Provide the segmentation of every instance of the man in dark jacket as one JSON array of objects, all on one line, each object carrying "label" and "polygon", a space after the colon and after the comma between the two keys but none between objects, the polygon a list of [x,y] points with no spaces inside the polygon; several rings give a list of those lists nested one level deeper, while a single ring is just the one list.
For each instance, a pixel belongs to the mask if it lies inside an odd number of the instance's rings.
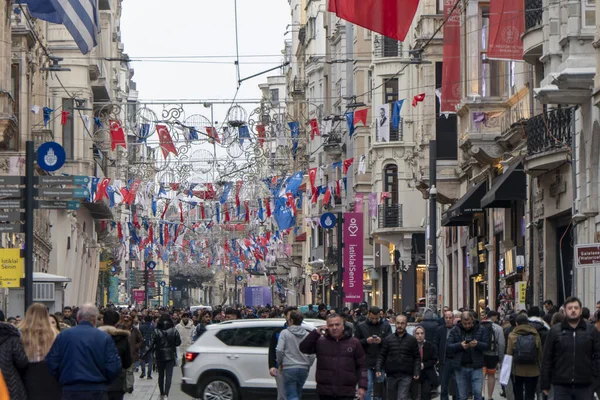
[{"label": "man in dark jacket", "polygon": [[198,325],[196,327],[194,331],[194,333],[192,337],[192,341],[196,341],[201,335],[207,331],[206,327],[211,324],[212,316],[211,312],[207,310],[204,310],[201,314]]},{"label": "man in dark jacket", "polygon": [[565,301],[564,308],[566,318],[561,324],[557,324],[552,327],[546,339],[546,343],[544,347],[540,385],[541,389],[547,396],[552,385],[555,399],[589,399],[593,397],[594,383],[598,381],[600,370],[600,334],[594,326],[588,324],[581,318],[582,304],[578,298],[570,297]]},{"label": "man in dark jacket", "polygon": [[438,319],[434,312],[430,309],[426,309],[423,315],[423,319],[419,325],[423,326],[425,333],[425,340],[429,342],[433,342],[436,332],[439,327]]},{"label": "man in dark jacket", "polygon": [[303,315],[307,318],[309,318],[313,319],[318,317],[318,314],[315,310],[314,312],[313,305],[311,304],[309,305],[308,306],[308,311]]},{"label": "man in dark jacket", "polygon": [[120,375],[108,386],[108,400],[122,400],[124,396],[124,386],[126,379],[127,369],[131,367],[132,364],[131,349],[129,341],[130,335],[129,330],[119,329],[115,327],[119,323],[120,317],[117,311],[111,309],[106,311],[103,317],[103,324],[99,329],[107,333],[112,338],[114,342],[120,357],[122,370]]},{"label": "man in dark jacket", "polygon": [[449,400],[449,390],[450,382],[454,381],[454,386],[456,386],[455,372],[451,360],[454,355],[447,350],[447,343],[450,333],[454,327],[454,316],[452,311],[444,311],[444,325],[437,328],[434,340],[434,346],[437,352],[438,352],[437,357],[439,361],[440,379],[441,386],[440,391],[440,400]]},{"label": "man in dark jacket", "polygon": [[415,337],[407,334],[406,329],[408,321],[406,315],[400,315],[396,317],[396,330],[394,334],[388,336],[383,340],[383,344],[376,365],[376,376],[380,378],[384,369],[387,377],[387,399],[406,399],[410,398],[410,388],[413,379],[418,380],[421,372],[421,358],[418,343]]},{"label": "man in dark jacket", "polygon": [[62,322],[71,327],[76,326],[77,322],[75,318],[73,317],[72,312],[72,308],[68,306],[65,306],[63,310],[63,318]]},{"label": "man in dark jacket", "polygon": [[363,399],[368,384],[366,359],[364,351],[358,339],[352,337],[352,331],[344,328],[344,322],[340,316],[334,313],[327,316],[327,329],[322,334],[318,329],[311,332],[300,344],[300,351],[307,354],[317,354],[317,369],[316,373],[317,391],[320,400],[353,400],[355,397],[357,384],[359,399]]},{"label": "man in dark jacket", "polygon": [[140,356],[141,372],[140,378],[143,379],[146,375],[146,364],[148,368],[147,379],[152,379],[153,361],[153,355],[152,351],[147,351],[150,349],[152,340],[152,334],[155,330],[155,326],[153,322],[153,316],[147,314],[144,318],[144,322],[140,326],[140,332],[143,339],[143,343]]},{"label": "man in dark jacket", "polygon": [[[380,309],[374,306],[369,309],[366,321],[355,324],[354,336],[361,342],[366,354],[367,365],[368,369],[368,386],[364,400],[371,400],[373,396],[373,390],[376,379],[376,365],[382,344],[383,339],[392,334],[391,327],[387,321],[379,317]],[[380,383],[384,381],[380,379]]]},{"label": "man in dark jacket", "polygon": [[450,333],[447,346],[448,352],[453,354],[452,363],[456,373],[459,395],[459,399],[464,400],[468,398],[469,390],[470,385],[475,400],[482,400],[483,371],[484,361],[484,357],[483,352],[489,348],[489,339],[487,329],[483,328],[474,318],[472,314],[464,311],[458,324]]},{"label": "man in dark jacket", "polygon": [[122,369],[122,364],[113,340],[110,336],[95,327],[99,313],[97,308],[92,304],[84,304],[77,315],[78,325],[72,328],[62,331],[55,340],[45,360],[50,372],[61,385],[63,390],[63,400],[86,398],[92,398],[100,400],[106,400],[108,385],[118,377]]}]

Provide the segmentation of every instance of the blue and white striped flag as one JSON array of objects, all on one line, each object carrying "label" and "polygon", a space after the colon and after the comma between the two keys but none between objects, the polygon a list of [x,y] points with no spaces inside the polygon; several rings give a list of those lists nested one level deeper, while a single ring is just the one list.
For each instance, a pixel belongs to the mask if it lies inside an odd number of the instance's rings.
[{"label": "blue and white striped flag", "polygon": [[66,25],[65,26],[74,39],[81,52],[85,54],[89,53],[97,44],[97,36],[99,32],[99,24],[97,0],[20,0],[21,3],[28,5],[30,12],[32,16],[49,22]]}]

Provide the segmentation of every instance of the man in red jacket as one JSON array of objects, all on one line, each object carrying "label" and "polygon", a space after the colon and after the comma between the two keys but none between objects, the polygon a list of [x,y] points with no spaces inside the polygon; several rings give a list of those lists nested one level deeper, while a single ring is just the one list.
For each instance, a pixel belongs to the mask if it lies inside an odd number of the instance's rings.
[{"label": "man in red jacket", "polygon": [[320,400],[354,400],[357,386],[359,399],[362,400],[365,394],[367,386],[367,370],[366,357],[360,341],[352,336],[352,329],[345,329],[343,319],[337,314],[329,314],[326,320],[328,329],[320,331],[316,329],[308,335],[300,345],[300,351],[307,354],[317,354],[317,369],[316,373],[317,391]]}]

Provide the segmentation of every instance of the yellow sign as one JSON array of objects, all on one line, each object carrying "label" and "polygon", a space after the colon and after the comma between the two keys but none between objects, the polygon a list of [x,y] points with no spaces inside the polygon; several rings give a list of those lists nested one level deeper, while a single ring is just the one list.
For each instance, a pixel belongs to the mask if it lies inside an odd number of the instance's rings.
[{"label": "yellow sign", "polygon": [[99,264],[99,271],[108,271],[108,262],[104,261],[100,261]]},{"label": "yellow sign", "polygon": [[0,249],[0,287],[5,288],[17,288],[22,286],[20,281],[24,276],[24,264],[20,249]]}]

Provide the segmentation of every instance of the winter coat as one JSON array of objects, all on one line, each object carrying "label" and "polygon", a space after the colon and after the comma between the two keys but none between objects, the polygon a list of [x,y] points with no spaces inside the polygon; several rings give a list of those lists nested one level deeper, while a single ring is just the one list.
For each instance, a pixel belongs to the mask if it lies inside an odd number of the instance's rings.
[{"label": "winter coat", "polygon": [[192,338],[195,328],[194,324],[193,324],[192,320],[188,320],[188,324],[186,326],[182,321],[175,327],[180,336],[181,340],[180,350],[185,352],[188,347],[192,345]]},{"label": "winter coat", "polygon": [[[459,322],[450,333],[447,344],[448,351],[453,353],[452,363],[455,368],[460,368],[463,357],[467,351],[471,353],[472,364],[471,368],[476,369],[484,368],[484,361],[483,352],[489,348],[489,339],[487,329],[480,326],[478,321],[474,321],[474,324],[471,330],[467,331],[462,327],[462,321]],[[477,345],[473,348],[463,349],[461,343],[467,339],[477,340]]]},{"label": "winter coat", "polygon": [[436,332],[439,326],[438,319],[435,315],[432,310],[426,310],[424,313],[424,318],[419,324],[424,328],[425,332],[425,340],[433,343]]},{"label": "winter coat", "polygon": [[437,358],[435,346],[431,343],[426,341],[423,344],[423,356],[421,362],[423,365],[423,369],[421,369],[419,375],[420,375],[419,382],[426,380],[428,380],[432,383],[437,387],[439,380],[435,370],[435,366],[438,360]]},{"label": "winter coat", "polygon": [[[367,364],[368,368],[373,369],[375,368],[380,351],[382,346],[383,340],[386,337],[392,334],[391,327],[389,323],[385,320],[381,320],[374,324],[368,319],[366,321],[356,324],[354,333],[355,337],[359,340],[366,354]],[[382,339],[382,342],[378,344],[374,343],[368,344],[367,339],[375,335]]]},{"label": "winter coat", "polygon": [[207,331],[207,325],[202,322],[201,322],[195,327],[194,332],[192,338],[192,340],[193,342],[197,340],[200,336]]},{"label": "winter coat", "polygon": [[[268,365],[269,369],[278,367],[277,360],[276,350],[278,342],[281,332],[276,330],[272,335],[270,341],[268,355]],[[287,323],[283,326],[282,330],[287,329]]]},{"label": "winter coat", "polygon": [[53,376],[51,375],[45,362],[41,361],[41,362],[29,362],[24,378],[24,381],[27,393],[27,400],[62,400],[62,388]]},{"label": "winter coat", "polygon": [[416,338],[406,333],[401,336],[397,332],[392,335],[387,336],[383,341],[382,347],[376,363],[376,371],[381,372],[383,369],[387,375],[395,376],[401,374],[416,376],[420,374],[421,368],[421,359]]},{"label": "winter coat", "polygon": [[118,377],[108,385],[107,392],[123,392],[126,371],[132,364],[132,360],[130,342],[130,332],[127,330],[119,329],[113,326],[106,325],[99,328],[99,329],[111,336],[117,349],[121,362],[121,366],[122,370]]},{"label": "winter coat", "polygon": [[143,336],[138,328],[132,327],[130,330],[130,334],[129,339],[131,353],[132,361],[134,363],[138,362],[140,357],[139,358],[140,351],[144,344]]},{"label": "winter coat", "polygon": [[360,388],[367,389],[367,369],[365,353],[358,339],[354,338],[351,331],[345,330],[341,339],[337,340],[327,334],[322,336],[318,330],[314,330],[299,344],[300,351],[306,354],[316,354],[317,360],[317,370],[315,375],[317,383],[317,392],[320,396],[341,397],[355,397],[357,383]]},{"label": "winter coat", "polygon": [[508,337],[507,350],[507,355],[513,355],[516,348],[516,343],[519,336],[532,335],[535,337],[536,346],[538,350],[539,359],[537,363],[533,364],[521,364],[513,363],[512,372],[513,375],[524,377],[538,377],[540,374],[540,367],[542,360],[542,345],[541,340],[537,331],[535,328],[529,325],[522,325],[515,327]]},{"label": "winter coat", "polygon": [[0,322],[0,369],[10,395],[10,400],[27,400],[25,387],[21,377],[21,372],[24,372],[28,365],[28,361],[20,336],[19,330],[11,324]]},{"label": "winter coat", "polygon": [[482,321],[480,324],[481,327],[487,330],[490,324],[494,333],[495,339],[496,353],[492,353],[491,346],[491,341],[492,339],[489,335],[489,330],[488,333],[488,343],[489,347],[487,351],[484,351],[484,355],[498,356],[502,360],[505,353],[506,347],[506,342],[503,328],[499,325],[491,321]]},{"label": "winter coat", "polygon": [[542,343],[542,347],[544,345],[547,337],[550,330],[550,326],[542,319],[538,317],[528,317],[529,325],[530,325],[535,328],[539,335]]},{"label": "winter coat", "polygon": [[300,344],[309,334],[306,329],[298,325],[294,325],[281,332],[279,338],[276,349],[276,354],[277,364],[281,366],[284,369],[300,368],[305,369],[310,369],[315,359],[314,355],[307,355],[301,352],[299,348]]},{"label": "winter coat", "polygon": [[[448,363],[453,356],[453,353],[449,352],[447,348],[448,328],[446,328],[444,321],[444,325],[440,326],[436,330],[436,334],[433,343],[437,353],[437,357],[440,364],[445,364],[448,360]],[[450,332],[451,330],[454,328],[450,328]]]},{"label": "winter coat", "polygon": [[565,385],[586,386],[598,381],[600,369],[600,334],[595,327],[581,320],[578,325],[573,329],[566,320],[553,326],[548,334],[544,348],[542,363],[540,386],[542,390],[549,390],[551,385]]},{"label": "winter coat", "polygon": [[62,386],[64,391],[107,391],[108,384],[118,377],[122,369],[122,364],[116,347],[112,338],[107,334],[86,321],[81,321],[76,327],[70,328],[60,333],[54,342],[45,360],[50,372]]},{"label": "winter coat", "polygon": [[155,358],[158,362],[162,362],[176,360],[177,357],[176,348],[181,345],[181,338],[178,332],[170,321],[159,321],[157,329],[153,331],[151,342],[152,342],[151,349],[155,351]]}]

